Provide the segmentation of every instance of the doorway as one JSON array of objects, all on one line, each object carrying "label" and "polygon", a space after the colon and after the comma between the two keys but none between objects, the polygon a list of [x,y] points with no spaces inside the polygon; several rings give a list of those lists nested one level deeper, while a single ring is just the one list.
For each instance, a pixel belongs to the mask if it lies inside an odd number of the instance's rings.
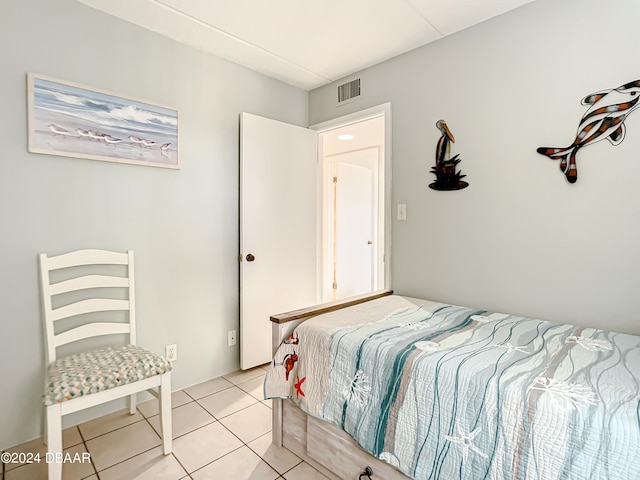
[{"label": "doorway", "polygon": [[[364,195],[375,199],[368,202],[371,213],[351,212],[351,218],[372,218],[364,240],[372,242],[368,248],[375,253],[345,271],[368,270],[365,287],[354,281],[353,291],[390,288],[391,167],[390,104],[384,104],[313,126],[308,129],[246,113],[241,114],[239,232],[240,358],[241,368],[246,369],[269,362],[272,356],[272,334],[281,338],[285,334],[282,328],[277,334],[271,330],[270,315],[309,306],[320,301],[331,301],[334,297],[333,288],[326,289],[327,281],[332,288],[334,280],[333,272],[325,271],[332,254],[328,251],[326,239],[331,234],[323,226],[328,224],[323,172],[332,162],[338,174],[351,187],[335,192],[341,206],[355,190],[370,191]],[[365,142],[364,132],[374,118],[382,122],[383,141]],[[337,135],[348,131],[355,136],[349,141],[337,139]],[[332,134],[342,147],[331,149]],[[350,256],[338,250],[337,262]],[[338,285],[348,285],[340,276],[336,276]],[[342,221],[337,217],[336,225]]]},{"label": "doorway", "polygon": [[378,114],[367,118],[347,121],[321,130],[319,137],[319,148],[322,176],[320,207],[322,220],[319,259],[319,293],[322,301],[331,301],[374,291],[389,286],[386,280],[385,255],[386,232],[385,223],[385,114]]}]

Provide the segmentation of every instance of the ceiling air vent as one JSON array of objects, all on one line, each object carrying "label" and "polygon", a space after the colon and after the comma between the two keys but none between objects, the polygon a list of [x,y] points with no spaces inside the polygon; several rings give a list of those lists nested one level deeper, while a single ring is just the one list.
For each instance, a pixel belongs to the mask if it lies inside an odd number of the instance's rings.
[{"label": "ceiling air vent", "polygon": [[338,106],[343,104],[360,98],[361,94],[361,81],[359,78],[338,86]]}]

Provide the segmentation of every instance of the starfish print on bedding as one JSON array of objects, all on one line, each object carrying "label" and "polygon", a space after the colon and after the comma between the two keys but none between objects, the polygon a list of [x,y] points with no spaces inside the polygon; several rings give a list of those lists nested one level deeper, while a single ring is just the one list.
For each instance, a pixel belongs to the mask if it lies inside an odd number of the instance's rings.
[{"label": "starfish print on bedding", "polygon": [[523,353],[528,353],[525,347],[519,346],[515,346],[510,343],[509,343],[497,345],[495,346],[498,347],[505,348],[508,352],[509,353],[516,351]]},{"label": "starfish print on bedding", "polygon": [[423,330],[429,328],[429,326],[427,323],[419,322],[408,322],[398,325],[403,328],[407,328],[408,329],[417,331],[419,330]]},{"label": "starfish print on bedding", "polygon": [[491,316],[483,315],[473,315],[469,318],[472,320],[481,323],[488,323],[492,321],[493,320],[489,317]]},{"label": "starfish print on bedding", "polygon": [[302,390],[302,383],[306,380],[306,376],[301,379],[298,377],[296,377],[297,381],[298,382],[294,384],[294,388],[296,389],[296,395],[298,399],[301,396],[305,396],[304,392]]},{"label": "starfish print on bedding", "polygon": [[603,340],[595,339],[587,337],[571,335],[565,340],[565,344],[573,343],[579,345],[587,350],[592,351],[610,351],[614,349],[613,344],[607,341]]},{"label": "starfish print on bedding", "polygon": [[431,352],[435,352],[441,349],[441,345],[437,342],[429,341],[419,341],[414,343],[414,346],[421,351],[430,353]]},{"label": "starfish print on bedding", "polygon": [[368,403],[371,393],[371,386],[369,378],[362,370],[358,370],[353,378],[347,380],[347,385],[342,392],[343,398],[349,402],[353,403],[356,408],[361,408]]},{"label": "starfish print on bedding", "polygon": [[598,405],[598,400],[594,392],[590,388],[580,384],[572,383],[552,378],[542,377],[537,377],[529,386],[527,390],[539,390],[545,392],[553,406],[564,411],[576,410],[591,405]]},{"label": "starfish print on bedding", "polygon": [[478,435],[481,431],[481,428],[477,428],[468,434],[464,432],[459,423],[457,423],[457,428],[459,436],[455,437],[447,435],[444,436],[446,440],[454,443],[458,443],[462,444],[463,448],[463,461],[467,461],[469,450],[471,450],[486,459],[488,456],[476,447],[473,443],[473,441]]}]

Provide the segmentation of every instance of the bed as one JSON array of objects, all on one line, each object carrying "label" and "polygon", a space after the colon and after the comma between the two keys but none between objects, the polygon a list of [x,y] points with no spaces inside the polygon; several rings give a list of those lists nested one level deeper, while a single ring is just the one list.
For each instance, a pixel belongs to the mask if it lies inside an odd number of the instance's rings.
[{"label": "bed", "polygon": [[621,480],[640,479],[640,337],[405,297],[384,291],[272,317],[274,357],[265,379],[265,398],[273,398],[273,442],[284,446],[333,479],[435,480],[516,479],[602,479]]}]

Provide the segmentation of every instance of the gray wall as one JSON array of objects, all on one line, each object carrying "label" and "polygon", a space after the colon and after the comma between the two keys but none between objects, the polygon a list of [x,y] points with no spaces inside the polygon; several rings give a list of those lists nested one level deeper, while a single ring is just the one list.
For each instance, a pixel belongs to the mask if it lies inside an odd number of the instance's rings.
[{"label": "gray wall", "polygon": [[[313,124],[385,102],[392,102],[393,204],[407,203],[408,220],[393,222],[392,281],[396,292],[434,300],[640,334],[637,306],[638,272],[640,268],[640,113],[631,113],[626,122],[627,138],[615,148],[607,140],[585,148],[578,154],[579,181],[570,186],[558,169],[558,163],[536,153],[539,146],[568,146],[574,139],[576,128],[586,109],[579,101],[588,94],[639,79],[638,58],[640,3],[635,0],[615,0],[604,5],[600,0],[538,0],[526,6],[358,73],[362,81],[363,99],[336,108],[336,83],[310,92],[310,120]],[[463,191],[437,192],[427,187],[435,178],[430,172],[439,135],[434,123],[445,118],[456,139],[451,152],[461,154],[460,168],[471,185]]]},{"label": "gray wall", "polygon": [[[308,124],[308,93],[156,35],[71,0],[1,0],[0,5],[0,57],[3,63],[0,78],[0,209],[2,274],[0,278],[0,385],[0,449],[34,438],[40,434],[44,358],[36,258],[38,253],[58,254],[80,248],[133,249],[136,254],[138,325],[139,344],[164,354],[164,344],[177,343],[179,359],[174,368],[173,386],[176,390],[239,368],[239,349],[226,347],[226,331],[238,328],[238,172],[239,112],[246,111],[303,126]],[[176,107],[181,115],[181,155],[183,167],[180,171],[26,153],[26,72],[34,72]],[[86,417],[76,416],[71,423]],[[101,414],[100,408],[89,415]]]}]

